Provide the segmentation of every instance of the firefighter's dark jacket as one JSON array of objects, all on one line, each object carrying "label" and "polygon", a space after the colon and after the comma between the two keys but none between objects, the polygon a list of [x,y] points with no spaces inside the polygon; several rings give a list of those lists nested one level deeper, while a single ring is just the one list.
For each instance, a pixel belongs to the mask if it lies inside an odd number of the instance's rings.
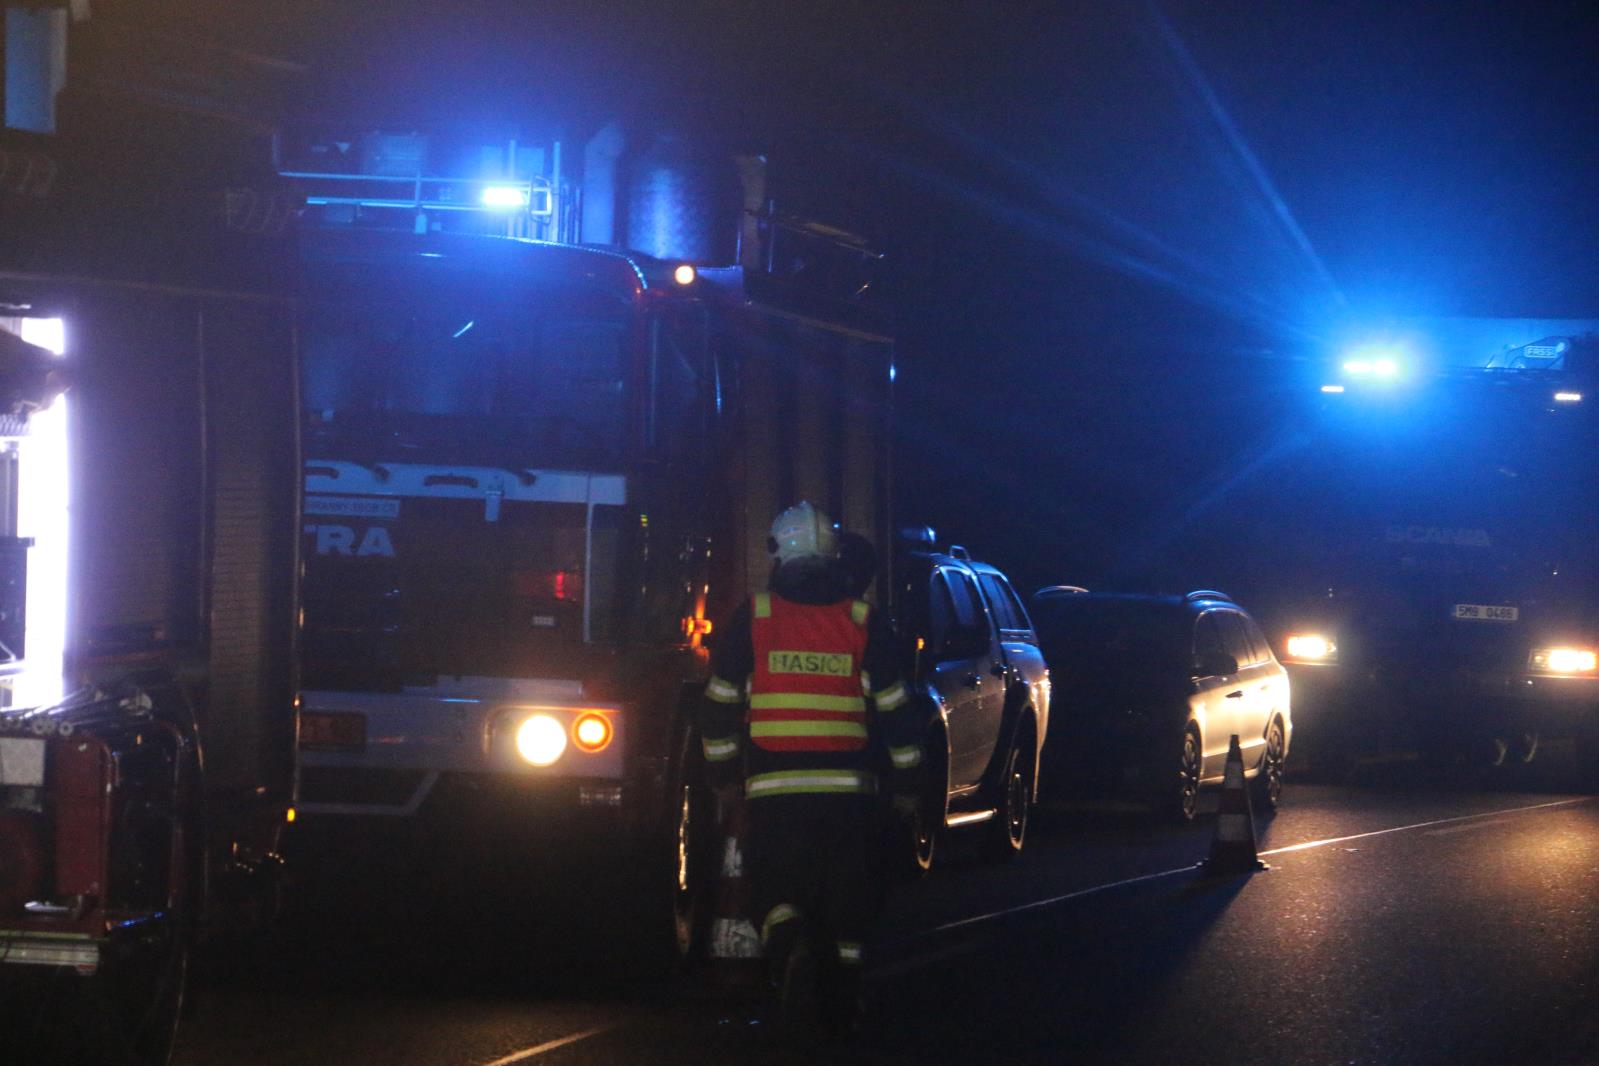
[{"label": "firefighter's dark jacket", "polygon": [[712,659],[713,675],[701,700],[699,726],[711,783],[728,784],[743,779],[750,796],[799,792],[877,791],[879,768],[886,768],[890,779],[882,783],[897,794],[915,791],[921,758],[921,722],[902,676],[892,626],[864,603],[849,599],[847,580],[840,567],[786,564],[775,570],[769,595],[795,603],[814,605],[838,604],[866,627],[866,640],[859,667],[869,735],[868,745],[858,751],[814,751],[768,750],[750,741],[749,686],[756,669],[752,604],[748,601],[733,615]]}]

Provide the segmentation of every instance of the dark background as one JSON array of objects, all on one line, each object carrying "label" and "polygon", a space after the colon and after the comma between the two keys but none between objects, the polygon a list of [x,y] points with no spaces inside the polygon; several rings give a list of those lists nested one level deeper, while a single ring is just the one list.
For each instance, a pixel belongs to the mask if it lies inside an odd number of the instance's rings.
[{"label": "dark background", "polygon": [[899,510],[1015,573],[1019,585],[1141,580],[1156,533],[1299,413],[1315,367],[1348,331],[1395,314],[1589,317],[1595,313],[1596,25],[1590,4],[1325,2],[1009,3],[587,3],[276,0],[271,4],[170,0],[147,6],[185,31],[304,62],[310,70],[302,113],[354,121],[572,137],[613,116],[643,116],[770,153],[781,207],[867,232],[889,255],[883,286],[897,320],[901,424]]}]

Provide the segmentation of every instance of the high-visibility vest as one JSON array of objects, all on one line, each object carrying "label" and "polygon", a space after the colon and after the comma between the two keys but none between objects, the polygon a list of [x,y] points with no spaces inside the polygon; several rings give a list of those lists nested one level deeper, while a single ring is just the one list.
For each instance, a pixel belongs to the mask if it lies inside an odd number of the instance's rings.
[{"label": "high-visibility vest", "polygon": [[750,737],[755,745],[765,750],[787,752],[850,752],[865,749],[868,735],[861,663],[867,643],[868,604],[847,599],[827,606],[796,603],[766,593],[754,596],[752,616],[752,639],[755,661],[749,692]]}]

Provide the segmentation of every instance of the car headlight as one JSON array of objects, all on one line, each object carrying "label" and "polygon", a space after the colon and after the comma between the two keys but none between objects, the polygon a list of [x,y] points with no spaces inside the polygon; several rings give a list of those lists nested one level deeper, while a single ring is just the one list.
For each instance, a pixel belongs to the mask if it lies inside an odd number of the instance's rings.
[{"label": "car headlight", "polygon": [[1289,659],[1307,662],[1328,663],[1337,661],[1337,646],[1331,637],[1319,633],[1307,632],[1290,634],[1285,640],[1285,651]]},{"label": "car headlight", "polygon": [[1530,668],[1533,672],[1560,675],[1579,675],[1599,672],[1599,653],[1592,649],[1575,647],[1552,647],[1533,650],[1530,657]]},{"label": "car headlight", "polygon": [[560,722],[548,715],[536,714],[525,719],[517,729],[515,740],[517,751],[525,761],[535,766],[543,767],[551,765],[559,759],[567,745],[566,731]]}]

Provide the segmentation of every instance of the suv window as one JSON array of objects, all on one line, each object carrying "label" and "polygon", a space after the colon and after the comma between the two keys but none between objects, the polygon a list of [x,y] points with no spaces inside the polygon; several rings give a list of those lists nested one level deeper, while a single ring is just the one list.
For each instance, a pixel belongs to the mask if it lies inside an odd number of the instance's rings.
[{"label": "suv window", "polygon": [[934,648],[941,650],[947,646],[949,636],[956,628],[984,632],[987,628],[975,583],[966,572],[950,568],[939,568],[931,583],[931,622],[929,638]]},{"label": "suv window", "polygon": [[1243,622],[1250,641],[1254,649],[1253,659],[1257,662],[1265,662],[1270,660],[1272,656],[1270,644],[1253,619],[1242,615]]},{"label": "suv window", "polygon": [[999,628],[1006,630],[1027,630],[1031,628],[1028,619],[1008,581],[998,574],[979,572],[978,580]]},{"label": "suv window", "polygon": [[1217,612],[1210,612],[1200,616],[1195,625],[1194,636],[1194,658],[1197,663],[1210,656],[1229,654],[1224,644],[1219,627],[1219,616]]},{"label": "suv window", "polygon": [[1235,658],[1241,667],[1251,664],[1257,660],[1256,653],[1245,628],[1243,616],[1234,611],[1223,611],[1216,614],[1220,631],[1227,653]]},{"label": "suv window", "polygon": [[978,593],[971,576],[963,571],[947,569],[940,571],[948,585],[954,605],[955,623],[962,628],[982,630],[985,626]]}]

